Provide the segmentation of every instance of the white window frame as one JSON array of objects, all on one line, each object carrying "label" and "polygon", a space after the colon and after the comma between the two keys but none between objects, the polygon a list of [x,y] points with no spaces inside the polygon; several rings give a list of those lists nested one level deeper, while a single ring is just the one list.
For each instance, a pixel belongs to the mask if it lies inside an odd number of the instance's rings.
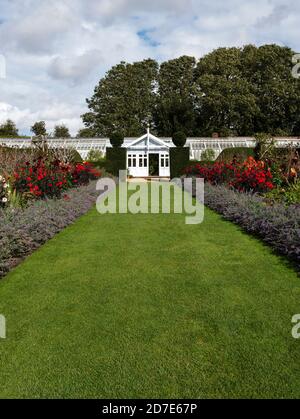
[{"label": "white window frame", "polygon": [[169,154],[161,154],[160,157],[160,167],[163,168],[169,168]]}]

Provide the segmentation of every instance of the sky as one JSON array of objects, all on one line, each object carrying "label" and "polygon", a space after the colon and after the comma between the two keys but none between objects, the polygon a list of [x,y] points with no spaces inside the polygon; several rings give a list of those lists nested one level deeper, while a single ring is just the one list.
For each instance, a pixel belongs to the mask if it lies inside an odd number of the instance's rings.
[{"label": "sky", "polygon": [[[74,136],[82,125],[80,115],[88,110],[84,99],[91,96],[95,86],[111,67],[121,61],[133,62],[152,57],[160,62],[184,55],[192,55],[198,58],[218,47],[242,46],[249,43],[260,45],[270,42],[288,46],[300,53],[300,2],[289,0],[213,0],[23,0],[0,0],[0,123],[9,118],[14,119],[21,134],[29,134],[31,125],[38,120],[45,120],[50,133],[56,124],[66,124]],[[4,61],[6,65],[6,77],[2,78],[4,70]]]}]

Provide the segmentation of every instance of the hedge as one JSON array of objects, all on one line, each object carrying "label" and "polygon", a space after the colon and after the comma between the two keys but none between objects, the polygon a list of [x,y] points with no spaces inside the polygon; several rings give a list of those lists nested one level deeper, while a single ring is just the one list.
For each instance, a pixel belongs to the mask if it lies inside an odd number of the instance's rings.
[{"label": "hedge", "polygon": [[236,147],[234,148],[228,148],[223,150],[219,156],[218,155],[217,161],[221,161],[229,163],[236,157],[237,161],[241,162],[245,161],[248,157],[255,157],[255,155],[254,148],[242,147]]},{"label": "hedge", "polygon": [[126,148],[118,147],[114,148],[107,148],[106,153],[106,170],[110,173],[115,176],[119,176],[119,170],[126,170],[126,158],[127,152]]},{"label": "hedge", "polygon": [[182,175],[184,168],[188,166],[189,164],[190,152],[189,147],[174,147],[170,148],[170,175],[171,179],[176,177],[180,177]]}]

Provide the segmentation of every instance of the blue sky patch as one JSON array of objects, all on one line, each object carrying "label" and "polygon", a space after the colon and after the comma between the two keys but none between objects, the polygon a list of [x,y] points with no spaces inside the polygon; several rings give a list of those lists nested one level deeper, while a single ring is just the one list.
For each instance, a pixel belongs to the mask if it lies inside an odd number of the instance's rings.
[{"label": "blue sky patch", "polygon": [[152,39],[151,34],[152,32],[153,34],[154,29],[145,29],[138,31],[137,34],[139,37],[149,45],[153,47],[156,47],[160,45],[160,43]]}]

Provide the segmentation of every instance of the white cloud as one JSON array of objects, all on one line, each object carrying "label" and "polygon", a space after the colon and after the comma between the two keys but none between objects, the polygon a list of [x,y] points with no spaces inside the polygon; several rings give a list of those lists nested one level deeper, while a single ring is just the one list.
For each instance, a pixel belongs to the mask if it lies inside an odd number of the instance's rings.
[{"label": "white cloud", "polygon": [[133,61],[150,57],[162,60],[173,58],[182,54],[200,56],[220,46],[242,45],[246,43],[279,43],[299,50],[299,34],[300,4],[291,0],[230,0],[226,1],[196,0],[54,0],[21,0],[13,2],[9,0],[0,0],[0,54],[5,54],[7,67],[7,79],[0,79],[0,120],[10,117],[16,121],[20,129],[26,132],[34,120],[45,119],[50,129],[58,122],[65,122],[71,129],[74,135],[80,124],[80,114],[86,110],[85,98],[91,95],[95,85],[110,67],[122,60]]},{"label": "white cloud", "polygon": [[49,66],[48,72],[51,77],[55,79],[70,80],[74,83],[79,82],[83,79],[88,77],[89,74],[93,71],[95,67],[99,65],[103,60],[101,52],[98,50],[90,50],[81,55],[77,56],[69,57],[64,57],[60,56],[53,58]]},{"label": "white cloud", "polygon": [[25,109],[20,109],[7,103],[0,102],[0,124],[8,119],[12,119],[16,124],[19,129],[23,132],[30,133],[30,128],[36,121],[45,120],[47,123],[47,128],[48,132],[52,132],[56,124],[63,124],[67,125],[72,133],[76,133],[83,125],[79,116],[83,109],[73,108],[66,104],[59,103],[53,104],[43,109],[42,111],[32,112],[29,108]]}]

